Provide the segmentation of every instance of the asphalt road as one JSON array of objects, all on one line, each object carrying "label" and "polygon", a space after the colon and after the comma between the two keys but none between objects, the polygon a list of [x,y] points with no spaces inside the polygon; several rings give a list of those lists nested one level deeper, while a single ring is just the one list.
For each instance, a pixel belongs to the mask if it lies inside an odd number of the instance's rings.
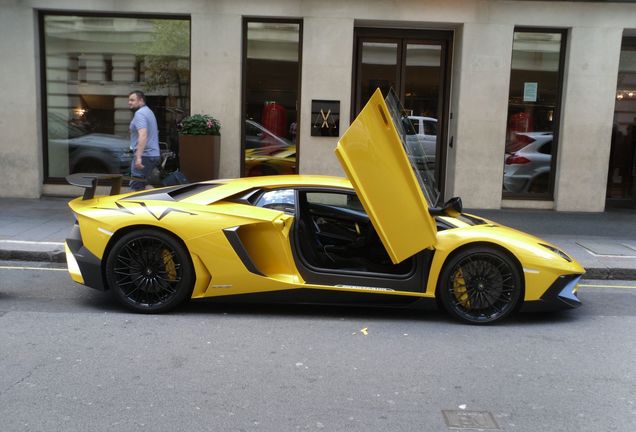
[{"label": "asphalt road", "polygon": [[635,431],[636,423],[636,283],[631,282],[586,281],[581,293],[584,307],[567,313],[518,316],[500,326],[478,327],[459,324],[437,311],[407,311],[301,306],[230,306],[198,301],[166,316],[133,315],[120,309],[109,296],[72,283],[63,268],[23,269],[43,265],[0,261],[0,431],[298,431],[458,431],[491,430],[516,431]]}]

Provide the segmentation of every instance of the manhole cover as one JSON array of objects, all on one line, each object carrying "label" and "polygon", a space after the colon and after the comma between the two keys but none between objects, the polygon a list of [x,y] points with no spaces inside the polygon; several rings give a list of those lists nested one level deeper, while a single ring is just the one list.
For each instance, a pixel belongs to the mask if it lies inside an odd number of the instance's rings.
[{"label": "manhole cover", "polygon": [[443,410],[442,412],[448,427],[454,429],[469,429],[492,430],[501,430],[490,412],[484,411],[451,410]]}]

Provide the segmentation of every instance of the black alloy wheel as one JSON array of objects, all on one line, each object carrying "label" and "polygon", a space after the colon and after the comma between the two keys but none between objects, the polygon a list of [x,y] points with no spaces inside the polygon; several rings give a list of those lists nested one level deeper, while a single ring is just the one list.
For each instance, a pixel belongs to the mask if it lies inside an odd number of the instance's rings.
[{"label": "black alloy wheel", "polygon": [[137,312],[148,313],[165,312],[178,306],[191,296],[193,288],[192,267],[189,255],[181,243],[171,236],[160,231],[145,229],[128,233],[116,241],[106,260],[106,279],[108,287],[112,290],[117,300],[126,307]]},{"label": "black alloy wheel", "polygon": [[493,248],[483,247],[476,247],[462,251],[453,257],[446,265],[442,273],[438,293],[443,306],[453,316],[465,322],[475,324],[483,324],[492,323],[502,320],[515,310],[522,299],[523,289],[521,275],[517,265],[508,255]]}]

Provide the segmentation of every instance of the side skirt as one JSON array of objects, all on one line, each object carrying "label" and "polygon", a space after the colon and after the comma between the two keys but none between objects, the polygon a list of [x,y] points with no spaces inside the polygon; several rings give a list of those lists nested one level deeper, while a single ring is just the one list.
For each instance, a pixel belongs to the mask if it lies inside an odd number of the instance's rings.
[{"label": "side skirt", "polygon": [[205,300],[222,303],[248,303],[271,304],[307,304],[355,306],[413,308],[423,307],[429,308],[436,303],[434,299],[407,295],[391,294],[358,293],[350,291],[326,290],[307,288],[299,288],[287,290],[219,296],[209,298]]}]

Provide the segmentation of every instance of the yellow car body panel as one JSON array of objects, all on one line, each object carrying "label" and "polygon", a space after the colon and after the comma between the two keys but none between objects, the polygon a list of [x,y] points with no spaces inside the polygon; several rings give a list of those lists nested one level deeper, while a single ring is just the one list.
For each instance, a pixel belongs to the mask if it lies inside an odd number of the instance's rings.
[{"label": "yellow car body panel", "polygon": [[540,245],[543,244],[555,247],[548,242],[523,232],[488,221],[486,224],[471,226],[453,218],[445,218],[460,227],[438,232],[438,241],[435,248],[435,255],[431,267],[430,277],[427,284],[426,293],[433,297],[439,282],[438,278],[446,261],[451,254],[463,248],[478,245],[494,245],[511,254],[519,263],[523,272],[525,292],[524,297],[525,301],[539,300],[545,292],[547,287],[551,286],[559,276],[573,274],[582,274],[586,271],[574,259],[570,262]]},{"label": "yellow car body panel", "polygon": [[[360,298],[377,303],[405,306],[438,299],[447,304],[457,299],[462,307],[472,307],[474,300],[459,300],[468,293],[467,263],[457,271],[453,270],[470,250],[487,250],[485,263],[492,258],[509,267],[516,281],[514,302],[536,306],[556,305],[560,308],[579,306],[575,287],[585,269],[555,246],[528,234],[473,216],[463,217],[456,208],[431,209],[414,173],[395,126],[386,121],[390,115],[380,93],[376,93],[340,141],[335,151],[350,180],[332,176],[288,175],[217,180],[110,196],[93,197],[97,181],[93,181],[92,192],[69,203],[77,221],[65,246],[70,275],[73,281],[100,289],[122,290],[117,281],[124,249],[137,240],[137,253],[145,255],[143,239],[149,239],[154,248],[146,252],[165,269],[157,273],[151,260],[140,266],[124,263],[124,278],[164,278],[153,287],[158,291],[136,299],[137,305],[133,307],[120,299],[124,305],[140,312],[155,312],[145,303],[154,304],[153,298],[175,298],[160,292],[178,284],[181,294],[194,298],[244,299],[304,295],[305,302],[321,302],[325,300],[350,304]],[[272,191],[283,196],[287,191],[293,202],[278,201],[275,206],[259,205],[259,200]],[[332,200],[310,205],[308,196],[325,194]],[[318,251],[326,263],[307,257]],[[505,300],[506,284],[502,283],[498,295]],[[331,199],[338,192],[347,204]],[[470,322],[481,322],[478,317],[465,319]],[[167,304],[159,310],[168,310],[174,305]],[[371,259],[364,254],[370,251],[374,253]]]},{"label": "yellow car body panel", "polygon": [[[305,283],[295,266],[289,235],[295,219],[281,212],[221,201],[235,193],[271,183],[260,177],[260,181],[240,179],[225,185],[229,191],[217,191],[216,196],[199,197],[198,201],[213,201],[208,206],[183,202],[179,212],[169,212],[171,232],[186,243],[195,264],[195,270],[198,276],[193,298],[199,298],[304,287],[314,289],[353,291],[349,288]],[[404,295],[433,298],[444,263],[453,252],[463,247],[478,244],[496,245],[512,253],[522,266],[525,280],[525,300],[537,300],[551,283],[560,275],[581,273],[585,271],[576,261],[568,262],[540,245],[549,243],[530,235],[489,221],[483,225],[471,226],[452,217],[444,217],[458,227],[438,233],[428,281],[422,283],[422,293],[395,291],[380,292],[372,290],[366,291],[389,295]],[[158,219],[170,206],[164,202],[142,201],[121,201],[128,194],[114,197],[101,197],[91,201],[74,200],[69,204],[77,216],[85,247],[98,258],[102,259],[112,236],[121,230],[140,226],[163,227]],[[259,276],[245,271],[245,267],[223,235],[223,228],[246,226],[243,243],[263,275]],[[275,187],[298,185],[347,189],[348,183],[345,179],[322,176],[290,176],[285,179],[274,179]],[[205,219],[193,218],[191,214],[205,214]],[[366,290],[355,288],[355,293]]]},{"label": "yellow car body panel", "polygon": [[435,245],[436,239],[436,228],[434,220],[429,214],[426,200],[414,174],[396,131],[390,120],[390,114],[380,91],[377,90],[340,140],[336,148],[336,154],[347,174],[388,253],[394,263],[399,263],[425,248]]}]

